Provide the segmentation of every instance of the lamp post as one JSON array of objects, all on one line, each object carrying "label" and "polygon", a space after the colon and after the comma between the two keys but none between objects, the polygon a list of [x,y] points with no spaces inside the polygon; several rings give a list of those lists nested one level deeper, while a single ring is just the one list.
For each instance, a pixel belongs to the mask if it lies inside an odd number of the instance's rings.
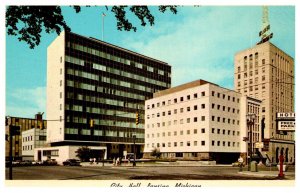
[{"label": "lamp post", "polygon": [[135,161],[136,155],[136,150],[135,143],[136,137],[136,133],[134,132],[133,134],[134,146],[133,145],[134,151],[134,156],[133,167],[137,166],[136,165],[136,159]]},{"label": "lamp post", "polygon": [[249,131],[250,129],[249,139],[250,137],[250,148],[248,149],[249,153],[248,166],[248,171],[250,171],[250,164],[252,160],[253,148],[253,128],[255,123],[256,115],[257,114],[248,114],[246,115],[247,123],[247,127]]}]

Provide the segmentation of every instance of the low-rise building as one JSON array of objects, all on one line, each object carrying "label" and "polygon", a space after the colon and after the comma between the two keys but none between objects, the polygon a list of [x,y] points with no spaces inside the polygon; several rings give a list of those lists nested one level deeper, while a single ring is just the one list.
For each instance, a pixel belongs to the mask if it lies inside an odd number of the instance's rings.
[{"label": "low-rise building", "polygon": [[[256,115],[255,128],[259,128],[259,115],[260,109],[259,107],[260,101],[247,97],[242,98],[240,93],[224,88],[212,83],[202,80],[199,80],[168,89],[154,93],[154,98],[146,101],[145,105],[146,109],[145,114],[145,146],[144,157],[149,158],[154,149],[160,150],[162,158],[188,160],[213,160],[219,163],[231,163],[237,160],[241,153],[246,159],[248,144],[243,139],[249,135],[247,131],[246,116],[250,112],[248,107],[253,104],[258,105],[254,112]],[[259,142],[260,139],[260,133],[259,129],[255,129],[254,135]]]},{"label": "low-rise building", "polygon": [[25,131],[22,132],[22,154],[23,160],[34,160],[34,149],[37,148],[43,147],[46,141],[46,131],[44,128],[43,130],[36,128],[35,128]]}]

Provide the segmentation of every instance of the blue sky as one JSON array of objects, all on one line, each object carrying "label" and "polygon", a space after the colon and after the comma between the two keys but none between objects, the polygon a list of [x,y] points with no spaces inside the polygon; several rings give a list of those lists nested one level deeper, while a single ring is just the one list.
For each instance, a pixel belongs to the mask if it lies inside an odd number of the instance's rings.
[{"label": "blue sky", "polygon": [[[150,7],[154,11],[155,21],[155,26],[142,27],[133,16],[128,17],[134,21],[134,25],[138,28],[137,32],[117,31],[116,22],[112,13],[103,7],[84,8],[78,15],[71,7],[64,7],[63,12],[66,22],[71,27],[72,32],[101,39],[102,35],[102,20],[101,13],[105,11],[104,41],[108,42],[169,63],[172,67],[172,87],[198,79],[207,80],[228,88],[233,89],[233,61],[235,53],[253,46],[259,41],[258,34],[261,28],[262,21],[262,6],[203,6],[197,7],[186,6],[178,8],[178,13],[174,16],[170,11],[164,14],[158,13],[157,7]],[[43,33],[40,45],[32,50],[23,42],[19,42],[16,37],[6,35],[6,90],[6,103],[5,114],[10,116],[31,117],[38,112],[46,112],[46,76],[47,46],[57,37],[56,33],[49,34]],[[274,38],[270,41],[294,58],[295,54],[295,8],[291,6],[269,6],[269,19]]]}]

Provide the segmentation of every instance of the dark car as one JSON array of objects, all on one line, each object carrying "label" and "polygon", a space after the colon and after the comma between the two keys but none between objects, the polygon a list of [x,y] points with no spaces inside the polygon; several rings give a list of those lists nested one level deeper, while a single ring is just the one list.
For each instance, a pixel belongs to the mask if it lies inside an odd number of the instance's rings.
[{"label": "dark car", "polygon": [[62,165],[67,166],[80,166],[80,161],[76,159],[68,159],[62,163],[64,164]]},{"label": "dark car", "polygon": [[57,165],[57,161],[54,159],[48,159],[46,160],[45,160],[41,163],[44,163],[42,164],[48,166]]}]

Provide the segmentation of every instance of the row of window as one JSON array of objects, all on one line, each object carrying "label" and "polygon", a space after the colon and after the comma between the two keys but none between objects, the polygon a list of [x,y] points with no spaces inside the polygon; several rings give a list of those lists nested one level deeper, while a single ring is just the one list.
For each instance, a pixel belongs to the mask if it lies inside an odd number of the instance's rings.
[{"label": "row of window", "polygon": [[[131,120],[126,121],[108,120],[93,118],[94,124],[95,125],[112,126],[119,127],[136,128],[140,128],[142,129],[144,125],[143,123],[138,123],[140,124],[136,125],[135,122],[128,122]],[[86,124],[87,124],[87,119],[83,117],[79,117],[75,116],[72,117],[72,119],[71,121],[69,116],[67,116],[67,122],[77,123]],[[86,135],[90,135],[90,132],[89,134]]]},{"label": "row of window", "polygon": [[33,150],[33,145],[27,145],[22,147],[23,151],[28,150]]},{"label": "row of window", "polygon": [[[231,130],[227,130],[227,135],[231,135],[235,136],[235,135],[239,136],[240,134],[240,132],[239,131]],[[212,128],[211,131],[211,133],[221,134],[221,129],[217,128]],[[224,129],[222,129],[222,134],[225,135],[226,135],[226,130]]]},{"label": "row of window", "polygon": [[[221,130],[222,132],[222,134],[225,135],[239,136],[241,132],[233,130],[228,130],[222,129],[222,130],[218,128],[212,128],[211,131],[211,133],[216,134],[221,134]],[[169,131],[169,132],[156,133],[156,137],[154,133],[151,134],[152,139],[153,138],[158,138],[161,137],[159,136],[166,137],[167,134],[168,137],[172,136],[172,132]],[[186,130],[186,135],[188,135],[192,134],[190,129]],[[198,130],[196,129],[193,130],[193,134],[198,134]],[[204,134],[205,132],[205,128],[201,128],[201,133]],[[180,130],[179,134],[182,135],[184,135],[184,130]],[[177,131],[173,131],[173,136],[177,136]],[[147,134],[147,138],[150,138],[150,134]]]},{"label": "row of window", "polygon": [[[78,93],[68,92],[67,93],[67,98],[72,99],[87,101],[98,103],[100,103],[110,105],[123,107],[137,109],[144,109],[144,105],[142,104],[133,103],[129,102],[119,101],[118,100],[105,98],[93,96],[87,95],[83,95]],[[104,89],[107,90],[109,89]],[[115,93],[114,91],[113,93]]]},{"label": "row of window", "polygon": [[[153,134],[152,132],[151,137],[154,138],[158,138],[160,137],[160,133],[156,133],[156,137],[155,136],[154,132]],[[167,132],[166,134],[166,132],[162,132],[161,135],[163,137],[165,137],[167,133],[168,136],[171,136],[171,132]],[[193,132],[193,134],[197,134],[198,133],[198,129],[194,129]],[[191,130],[186,130],[186,134],[188,135],[191,134]],[[201,128],[201,133],[205,133],[205,128]],[[177,136],[177,131],[173,131],[173,136]],[[180,135],[183,135],[184,133],[184,132],[182,129],[180,132]],[[147,138],[150,138],[150,134],[147,134]]]},{"label": "row of window", "polygon": [[[111,110],[101,108],[93,107],[85,107],[85,111],[84,112],[94,113],[100,115],[98,116],[105,115],[109,115],[117,117],[134,118],[136,117],[136,113],[128,112],[125,111]],[[66,110],[71,110],[76,111],[83,112],[83,106],[80,105],[66,104]],[[140,114],[140,119],[144,119],[144,115],[142,114]]]},{"label": "row of window", "polygon": [[[221,146],[221,142],[223,147],[227,146],[228,147],[238,147],[240,146],[240,142],[235,142],[227,141],[227,144],[226,141],[218,141],[212,140],[211,143],[212,146]],[[190,142],[192,141],[186,141],[186,143],[182,142],[173,142],[173,147],[179,147],[177,146],[183,147],[183,146],[187,147],[194,146],[198,146],[198,141],[193,141],[193,143]],[[155,147],[155,143],[151,143],[151,147],[153,148],[168,147],[172,147],[172,142],[167,142],[169,143],[156,143],[156,145]],[[207,145],[206,144],[204,140],[202,141],[200,141],[200,145],[203,146]],[[148,142],[147,144],[147,148],[150,148],[150,144]]]},{"label": "row of window", "polygon": [[33,141],[33,136],[32,135],[30,136],[23,137],[22,141],[25,142],[29,141]]},{"label": "row of window", "polygon": [[[105,133],[101,130],[94,129],[94,136],[98,136],[115,137],[122,137],[131,138],[133,137],[133,133],[132,132],[118,131],[109,130],[105,130]],[[79,134],[79,130],[76,128],[66,128],[65,133],[68,134],[74,134],[78,135]],[[81,135],[91,135],[91,130],[89,129],[81,129],[80,132]],[[136,138],[140,138],[143,139],[144,137],[144,133],[140,133],[136,132],[135,133]]]},{"label": "row of window", "polygon": [[[84,72],[77,70],[73,70],[75,69],[68,68],[67,70],[67,74],[73,75],[81,77],[98,81],[100,80],[100,81],[111,84],[125,87],[139,90],[153,93],[154,92],[154,88],[151,88],[136,84],[116,79],[103,76],[99,77],[100,76],[92,73]],[[165,83],[164,83],[165,85],[167,84]]]},{"label": "row of window", "polygon": [[[162,122],[162,123],[163,124],[159,123],[156,123],[156,128],[157,126],[158,128],[162,125],[163,126],[162,127],[166,126],[166,122]],[[198,117],[194,117],[193,120],[193,122],[198,122]],[[191,118],[187,118],[186,121],[186,123],[191,123]],[[179,122],[180,124],[184,124],[184,119],[180,119]],[[173,124],[173,125],[177,125],[178,121],[177,120],[173,120]],[[201,121],[205,121],[205,116],[201,116]],[[172,121],[168,121],[168,126],[171,126],[172,122]],[[151,125],[147,124],[147,128],[150,128],[150,126]],[[152,128],[155,128],[155,125],[153,124],[152,123]]]},{"label": "row of window", "polygon": [[[265,75],[262,75],[261,78],[262,81],[265,81],[266,79]],[[237,74],[238,81],[240,78],[241,80],[241,74]],[[255,77],[255,83],[257,83],[259,78],[260,77]],[[247,78],[247,73],[244,73],[244,78]],[[252,73],[250,73],[250,78],[252,75]],[[253,81],[248,81],[251,82]],[[251,78],[250,80],[252,80]]]},{"label": "row of window", "polygon": [[[117,75],[122,76],[133,79],[149,83],[157,85],[167,87],[165,86],[170,86],[170,85],[164,82],[146,77],[131,73],[113,68],[102,65],[97,63],[93,63],[93,68],[98,70],[111,73]],[[70,63],[79,65],[84,67],[85,61],[71,56],[67,56],[66,54],[66,61]]]},{"label": "row of window", "polygon": [[[211,120],[214,121],[221,122],[221,119],[223,123],[226,123],[226,118],[222,117],[224,118],[217,116],[219,117],[214,116],[213,115]],[[236,125],[235,124],[239,125],[239,123],[240,123],[238,119],[237,121],[234,119],[227,118],[227,123],[230,124]]]},{"label": "row of window", "polygon": [[[147,109],[163,106],[167,105],[165,104],[169,105],[178,103],[178,101],[182,102],[191,100],[191,95],[187,95],[185,99],[185,97],[179,97],[179,101],[178,98],[176,98],[173,99],[173,104],[171,99],[166,102],[167,101],[158,102],[155,104],[147,105]],[[212,96],[216,96],[218,98],[227,99],[229,101],[235,102],[237,98],[229,95],[223,94],[219,92],[212,91]],[[197,99],[198,97],[198,93],[194,93],[193,98],[193,99]],[[201,97],[205,97],[205,91],[202,91],[201,93]],[[205,103],[204,105],[203,103],[204,107],[202,106],[201,108],[205,108]],[[194,107],[194,110],[197,110],[197,107]],[[239,103],[239,99],[237,99],[237,103]]]},{"label": "row of window", "polygon": [[[118,96],[119,96],[136,99],[141,100],[145,100],[145,97],[146,96],[133,93],[126,92],[114,89],[111,89],[103,87],[93,85],[85,83],[78,82],[76,81],[72,81],[68,80],[67,82],[67,86],[77,88],[93,91],[96,91],[101,93],[112,94]],[[62,98],[62,94],[60,97]]]},{"label": "row of window", "polygon": [[[145,69],[150,72],[154,72],[155,70],[153,67],[142,64],[141,63],[130,60],[107,53],[91,48],[74,43],[71,43],[71,46],[69,40],[67,43],[67,47],[70,47],[77,50],[84,52],[110,60],[128,65],[132,65],[140,69]],[[166,75],[171,78],[171,74],[162,70],[158,69],[157,68],[157,73],[160,75]]]}]

